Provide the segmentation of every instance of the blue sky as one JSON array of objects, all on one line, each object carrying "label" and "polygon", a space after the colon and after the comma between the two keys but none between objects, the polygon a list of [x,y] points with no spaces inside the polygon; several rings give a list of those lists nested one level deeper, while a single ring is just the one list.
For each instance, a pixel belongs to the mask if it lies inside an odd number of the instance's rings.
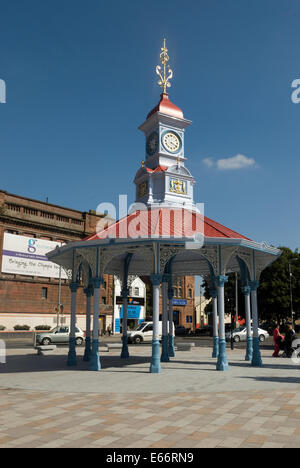
[{"label": "blue sky", "polygon": [[[116,202],[118,194],[129,194],[129,201],[134,201],[133,178],[144,156],[144,136],[136,129],[159,100],[160,90],[156,83],[155,67],[158,61],[162,39],[166,35],[174,76],[169,97],[194,124],[186,132],[186,148],[187,164],[197,181],[195,200],[206,204],[206,215],[254,239],[293,248],[299,247],[300,218],[299,213],[299,134],[300,106],[291,102],[291,82],[300,77],[300,0],[185,0],[146,1],[62,0],[43,1],[37,0],[0,0],[0,76],[7,84],[7,104],[0,104],[0,149],[1,161],[0,188],[13,193],[44,200],[48,197],[50,202],[83,210],[95,209],[101,201]],[[218,160],[233,158],[239,154],[252,161],[245,169],[219,169]]]}]

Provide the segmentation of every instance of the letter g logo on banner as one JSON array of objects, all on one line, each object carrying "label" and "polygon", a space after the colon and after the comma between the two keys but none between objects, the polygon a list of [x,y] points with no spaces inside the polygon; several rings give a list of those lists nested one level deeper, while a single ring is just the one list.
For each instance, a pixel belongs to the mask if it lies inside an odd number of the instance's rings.
[{"label": "letter g logo on banner", "polygon": [[36,239],[30,239],[28,243],[28,252],[34,254],[36,252],[36,248],[35,245],[37,241]]}]

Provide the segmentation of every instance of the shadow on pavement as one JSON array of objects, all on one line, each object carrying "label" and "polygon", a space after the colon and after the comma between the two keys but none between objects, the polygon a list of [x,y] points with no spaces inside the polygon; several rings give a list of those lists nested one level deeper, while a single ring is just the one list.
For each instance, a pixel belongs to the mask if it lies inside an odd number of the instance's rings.
[{"label": "shadow on pavement", "polygon": [[294,377],[240,377],[244,379],[249,379],[254,380],[260,382],[266,382],[281,383],[294,384],[298,384],[298,386],[300,382],[300,378]]},{"label": "shadow on pavement", "polygon": [[[286,365],[274,364],[266,364],[264,361],[265,358],[263,358],[263,364],[262,368],[265,369],[272,369],[285,370],[289,370],[294,369],[292,370],[298,371],[299,369],[299,367],[295,365],[291,364],[292,365],[284,364]],[[250,363],[244,362],[246,363],[233,363],[229,361],[229,365],[232,367],[252,367]]]},{"label": "shadow on pavement", "polygon": [[[34,354],[30,355],[18,355],[8,356],[6,364],[0,365],[0,374],[23,373],[44,372],[67,371],[89,371],[89,363],[83,361],[82,356],[77,356],[77,366],[67,367],[67,355],[60,355],[38,356]],[[118,356],[104,356],[100,355],[101,366],[103,370],[110,368],[122,368],[144,364],[150,364],[151,358],[146,356],[133,356],[128,359],[122,359]],[[142,373],[144,371],[140,369],[130,371]]]}]

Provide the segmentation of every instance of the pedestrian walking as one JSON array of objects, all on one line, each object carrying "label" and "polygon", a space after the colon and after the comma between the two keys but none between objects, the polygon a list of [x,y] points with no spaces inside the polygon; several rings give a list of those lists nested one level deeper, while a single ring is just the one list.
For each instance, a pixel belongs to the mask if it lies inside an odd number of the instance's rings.
[{"label": "pedestrian walking", "polygon": [[281,344],[283,340],[283,336],[280,333],[280,328],[279,324],[276,324],[276,326],[273,332],[273,338],[275,350],[274,349],[273,357],[279,357],[279,353],[281,348]]},{"label": "pedestrian walking", "polygon": [[292,344],[295,338],[296,338],[296,334],[294,330],[293,329],[292,325],[287,325],[286,330],[286,332],[284,342],[284,348],[286,357],[290,358],[292,356],[293,352]]}]

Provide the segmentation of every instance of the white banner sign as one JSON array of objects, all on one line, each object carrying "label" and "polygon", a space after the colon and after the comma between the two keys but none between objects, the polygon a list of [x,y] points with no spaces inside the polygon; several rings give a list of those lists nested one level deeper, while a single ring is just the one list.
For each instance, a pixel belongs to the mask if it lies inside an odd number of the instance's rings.
[{"label": "white banner sign", "polygon": [[[61,247],[60,243],[39,239],[21,236],[5,233],[4,237],[2,263],[2,273],[6,273],[51,278],[59,278],[60,274],[60,267],[47,259],[46,254],[47,253],[55,249],[57,245]],[[62,279],[67,279],[67,275],[62,268],[61,275]]]}]

